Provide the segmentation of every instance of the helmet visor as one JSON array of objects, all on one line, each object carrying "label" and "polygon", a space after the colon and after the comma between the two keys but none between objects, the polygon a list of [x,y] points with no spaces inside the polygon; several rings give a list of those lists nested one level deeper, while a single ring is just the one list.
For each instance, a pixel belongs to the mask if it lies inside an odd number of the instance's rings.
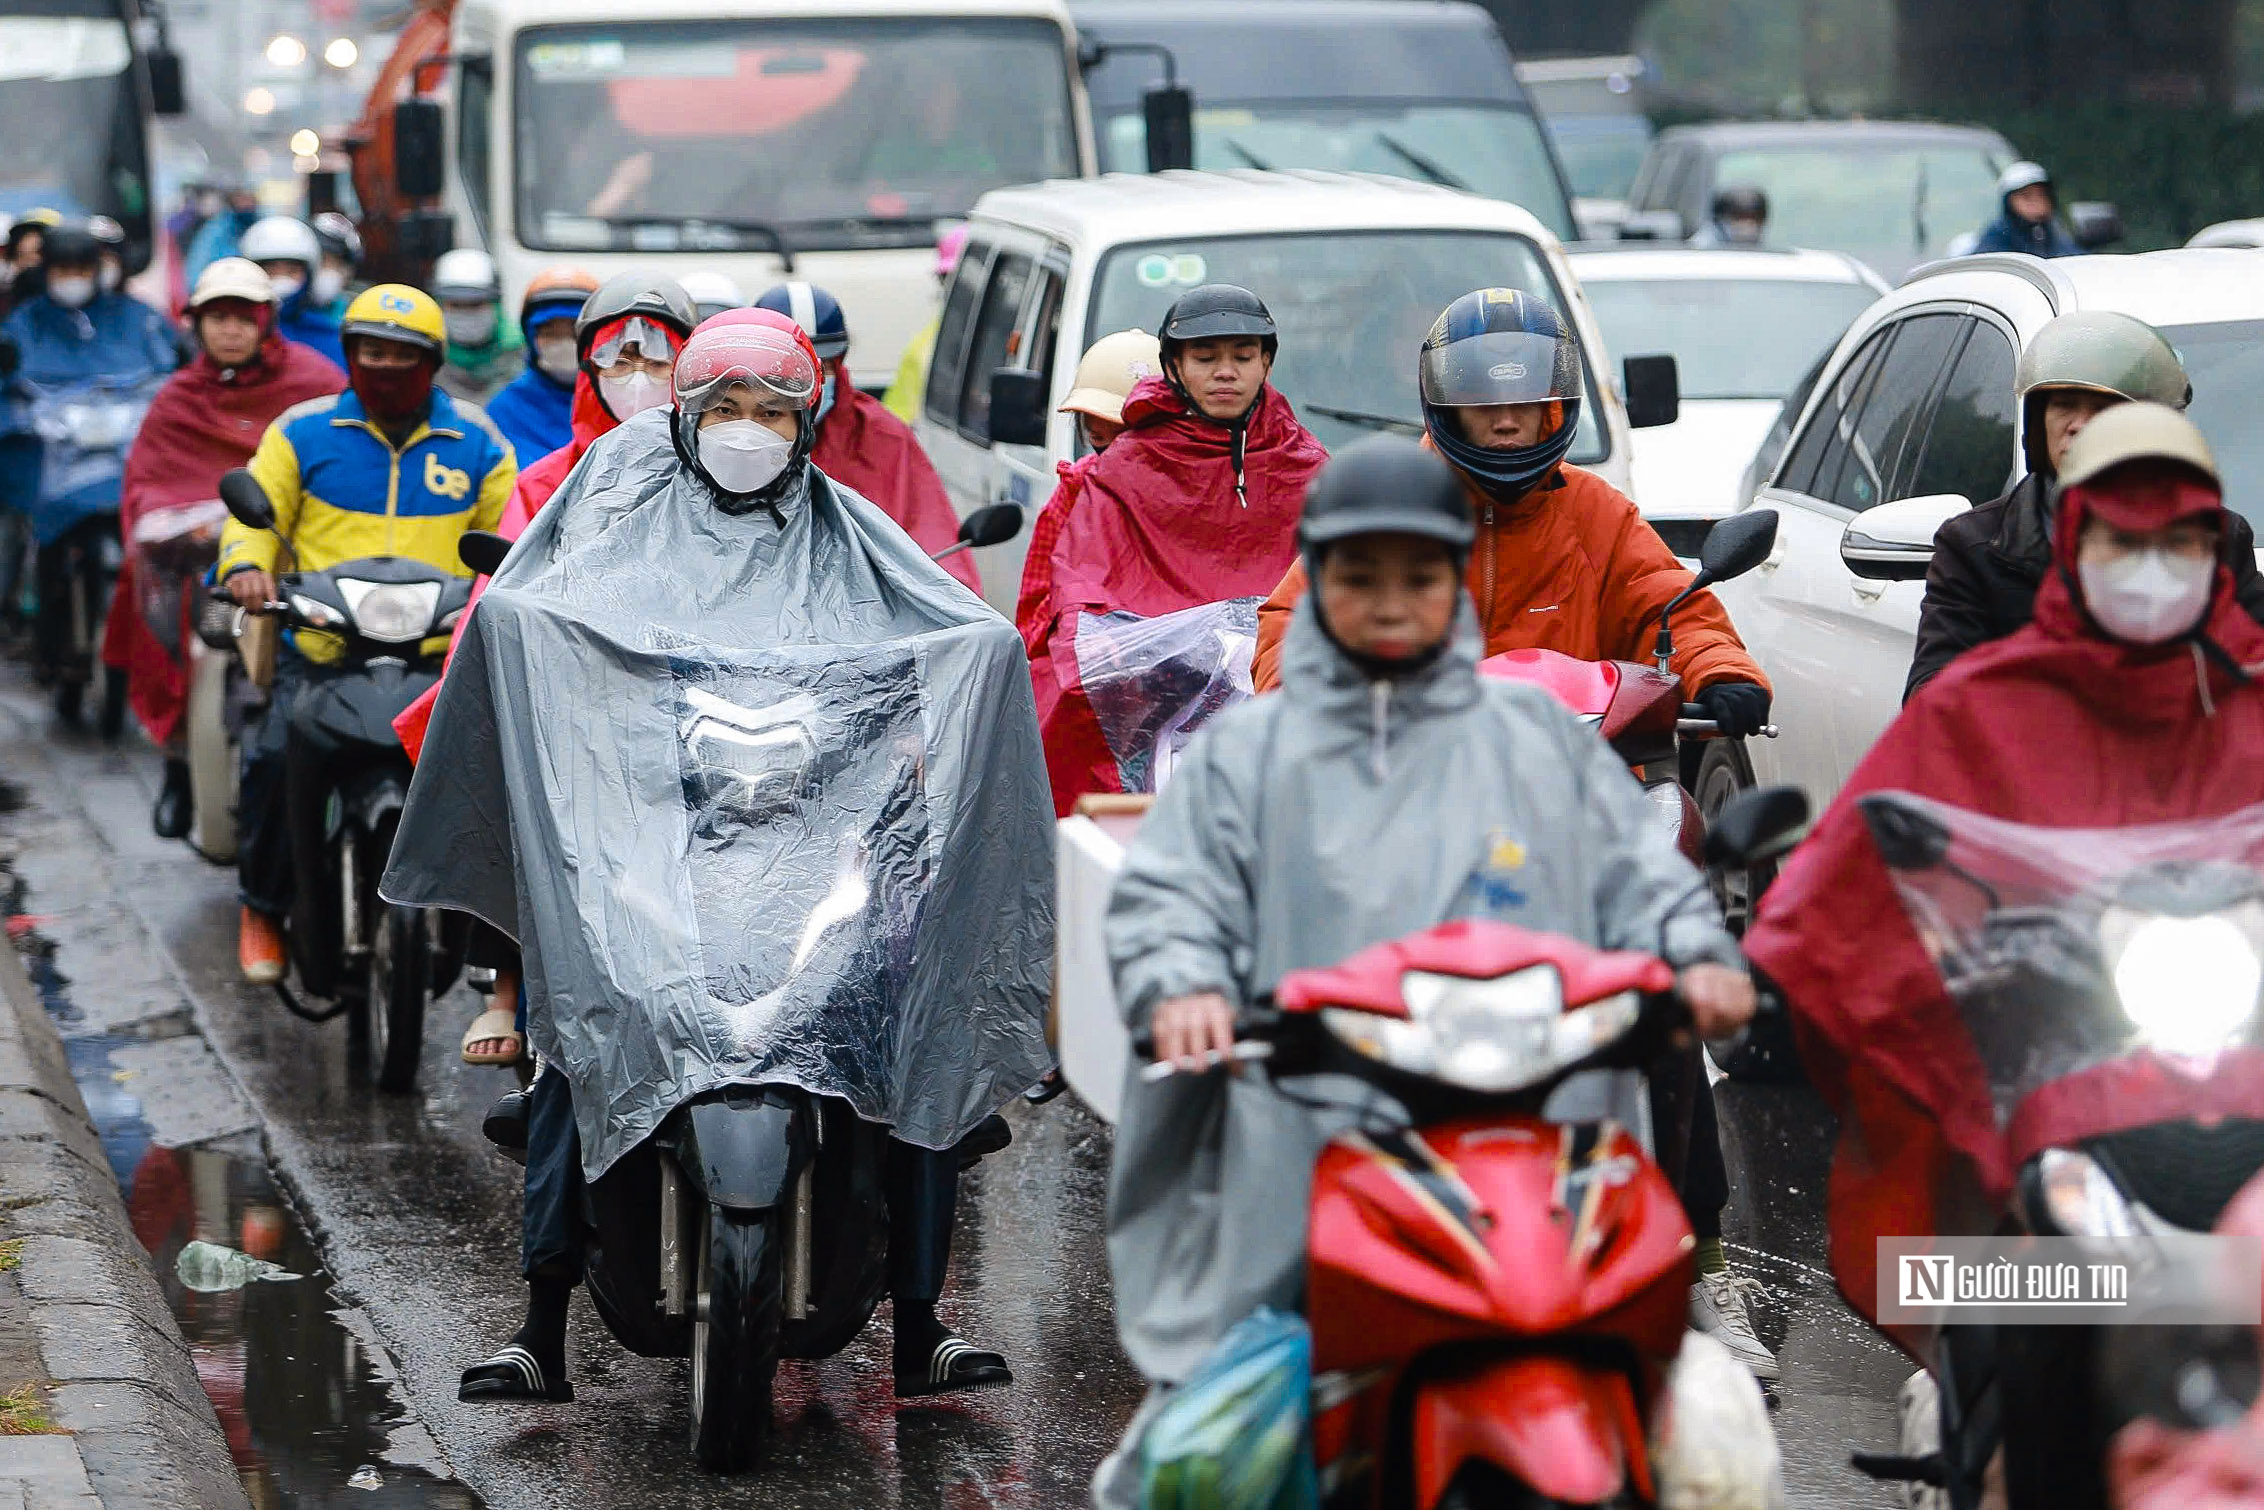
[{"label": "helmet visor", "polygon": [[659,361],[667,360],[680,344],[657,322],[637,317],[617,323],[616,328],[602,332],[589,353],[592,366],[600,370],[614,366],[630,348],[634,347],[643,359]]},{"label": "helmet visor", "polygon": [[1436,407],[1458,407],[1526,403],[1579,397],[1581,389],[1581,368],[1577,348],[1570,336],[1556,336],[1519,331],[1493,331],[1472,336],[1421,353],[1420,381],[1423,400]]},{"label": "helmet visor", "polygon": [[761,325],[734,325],[703,331],[686,344],[675,366],[674,385],[678,407],[687,415],[697,415],[715,406],[732,386],[745,384],[759,396],[784,400],[799,408],[815,404],[821,379],[806,347],[791,334]]}]

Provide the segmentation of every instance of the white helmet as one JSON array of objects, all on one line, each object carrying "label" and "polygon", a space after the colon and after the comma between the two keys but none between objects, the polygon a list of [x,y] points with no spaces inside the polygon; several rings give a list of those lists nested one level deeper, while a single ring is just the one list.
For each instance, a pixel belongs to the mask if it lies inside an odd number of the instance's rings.
[{"label": "white helmet", "polygon": [[198,279],[187,306],[192,313],[207,303],[223,299],[236,299],[258,304],[268,304],[274,301],[273,285],[269,275],[255,262],[241,256],[217,259],[205,268]]},{"label": "white helmet", "polygon": [[498,300],[501,292],[499,276],[494,260],[484,251],[467,248],[446,252],[435,263],[428,290],[435,298],[445,302],[471,303]]},{"label": "white helmet", "polygon": [[731,277],[717,270],[702,269],[686,273],[679,280],[679,284],[692,299],[703,320],[725,310],[746,307],[747,301],[743,292]]},{"label": "white helmet", "polygon": [[1997,193],[2001,199],[2023,189],[2039,185],[2051,186],[2051,176],[2043,166],[2033,161],[2023,160],[2013,164],[2003,171],[1997,183]]},{"label": "white helmet", "polygon": [[310,276],[321,260],[320,244],[313,229],[303,221],[287,216],[268,216],[257,221],[244,231],[240,240],[237,255],[260,265],[275,261],[294,261],[306,266]]}]

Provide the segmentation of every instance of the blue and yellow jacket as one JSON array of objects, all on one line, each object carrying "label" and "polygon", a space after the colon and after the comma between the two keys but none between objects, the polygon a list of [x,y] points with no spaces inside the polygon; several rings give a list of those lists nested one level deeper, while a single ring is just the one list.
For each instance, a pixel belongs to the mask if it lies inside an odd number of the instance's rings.
[{"label": "blue and yellow jacket", "polygon": [[[271,423],[248,466],[276,509],[276,531],[253,530],[231,520],[222,532],[216,576],[223,578],[241,566],[274,572],[282,540],[291,542],[297,569],[319,571],[359,557],[392,556],[412,558],[457,575],[470,575],[458,557],[458,540],[467,529],[496,529],[515,483],[517,468],[512,449],[482,411],[434,388],[428,418],[397,451],[369,418],[352,390],[295,405]],[[337,646],[321,647],[309,637],[299,647],[317,659],[329,659]]]}]

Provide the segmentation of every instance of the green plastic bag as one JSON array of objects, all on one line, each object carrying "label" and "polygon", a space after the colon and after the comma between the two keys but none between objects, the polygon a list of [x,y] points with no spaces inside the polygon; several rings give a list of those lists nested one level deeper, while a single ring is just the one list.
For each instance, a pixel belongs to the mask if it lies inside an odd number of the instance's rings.
[{"label": "green plastic bag", "polygon": [[1262,1307],[1229,1331],[1209,1356],[1159,1410],[1141,1442],[1142,1510],[1317,1510],[1318,1492],[1310,1438],[1311,1337],[1304,1320]]}]

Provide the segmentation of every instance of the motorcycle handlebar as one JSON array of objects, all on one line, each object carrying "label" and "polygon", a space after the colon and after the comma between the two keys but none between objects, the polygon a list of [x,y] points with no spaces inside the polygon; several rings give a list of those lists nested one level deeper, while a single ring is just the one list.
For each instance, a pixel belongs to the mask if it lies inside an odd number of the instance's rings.
[{"label": "motorcycle handlebar", "polygon": [[[1676,726],[1678,736],[1687,739],[1710,739],[1727,737],[1701,704],[1684,704]],[[1754,732],[1758,737],[1777,738],[1780,732],[1778,726],[1772,724],[1763,726]]]}]

